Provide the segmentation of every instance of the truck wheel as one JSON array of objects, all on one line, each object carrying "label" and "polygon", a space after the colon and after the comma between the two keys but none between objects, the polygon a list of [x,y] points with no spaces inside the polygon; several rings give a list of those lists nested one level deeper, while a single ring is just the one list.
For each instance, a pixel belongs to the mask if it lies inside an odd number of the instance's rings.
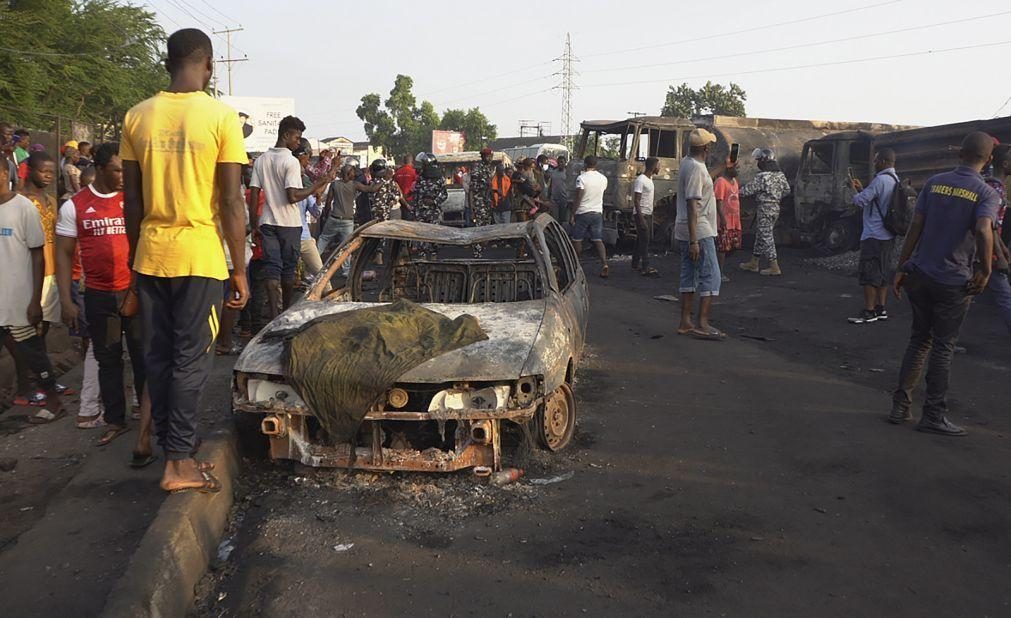
[{"label": "truck wheel", "polygon": [[840,217],[833,219],[827,224],[822,237],[822,245],[825,251],[833,254],[851,250],[859,245],[860,229],[860,224],[856,217]]},{"label": "truck wheel", "polygon": [[564,383],[549,395],[544,404],[538,408],[534,418],[535,428],[535,435],[539,446],[544,449],[555,452],[563,449],[569,445],[574,434],[576,419],[576,408],[573,392],[568,384]]}]

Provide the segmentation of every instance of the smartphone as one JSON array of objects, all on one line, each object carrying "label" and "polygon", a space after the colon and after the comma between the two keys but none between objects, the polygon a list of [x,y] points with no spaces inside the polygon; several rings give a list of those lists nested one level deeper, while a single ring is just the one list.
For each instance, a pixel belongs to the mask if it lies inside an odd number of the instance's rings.
[{"label": "smartphone", "polygon": [[739,157],[740,145],[739,143],[732,143],[730,150],[730,158],[729,156],[731,162],[736,163]]}]

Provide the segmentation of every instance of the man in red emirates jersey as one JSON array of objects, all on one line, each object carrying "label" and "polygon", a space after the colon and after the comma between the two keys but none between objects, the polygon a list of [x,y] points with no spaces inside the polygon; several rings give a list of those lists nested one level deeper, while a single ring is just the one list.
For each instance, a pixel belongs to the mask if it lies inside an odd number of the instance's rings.
[{"label": "man in red emirates jersey", "polygon": [[116,142],[100,145],[94,156],[96,175],[94,182],[80,191],[61,206],[56,226],[58,281],[64,321],[73,328],[77,328],[78,308],[72,299],[70,290],[75,250],[79,247],[85,285],[84,298],[85,312],[99,369],[99,383],[108,428],[99,440],[98,445],[107,444],[127,431],[124,380],[123,340],[125,335],[134,374],[134,386],[137,393],[143,393],[145,378],[140,320],[122,315],[129,312],[123,304],[130,291],[132,276],[128,263],[129,247],[123,215],[123,168]]}]

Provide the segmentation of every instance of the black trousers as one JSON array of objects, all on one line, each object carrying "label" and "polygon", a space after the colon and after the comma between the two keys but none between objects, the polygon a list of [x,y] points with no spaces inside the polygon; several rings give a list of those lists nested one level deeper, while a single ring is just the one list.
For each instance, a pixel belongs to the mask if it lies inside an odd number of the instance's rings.
[{"label": "black trousers", "polygon": [[168,278],[138,275],[138,288],[143,326],[147,337],[144,358],[156,435],[169,460],[189,459],[196,444],[196,429],[200,398],[213,361],[213,345],[218,332],[223,294],[223,281],[201,277],[182,277]]},{"label": "black trousers", "polygon": [[[19,356],[18,363],[26,365],[37,376],[40,386],[48,390],[56,386],[56,382],[52,367],[42,338],[38,335],[35,326],[0,326],[0,341],[10,336],[14,344],[14,353]],[[26,394],[30,394],[31,386],[28,382],[28,388],[21,391]],[[19,390],[22,386],[22,379],[19,373],[18,378]]]},{"label": "black trousers", "polygon": [[95,357],[99,367],[99,387],[105,409],[105,419],[109,424],[122,426],[126,424],[126,402],[124,384],[123,341],[125,337],[130,356],[134,379],[134,387],[139,400],[142,395],[145,382],[144,355],[141,323],[139,319],[122,317],[118,312],[127,291],[114,292],[85,289],[84,296],[85,311]]},{"label": "black trousers", "polygon": [[641,265],[641,269],[645,271],[649,268],[649,247],[652,239],[653,223],[653,215],[645,215],[641,218],[644,219],[645,225],[641,224],[638,217],[636,217],[636,228],[637,236],[635,250],[632,259],[632,267]]},{"label": "black trousers", "polygon": [[947,412],[946,395],[949,384],[950,367],[960,329],[970,305],[970,298],[963,286],[943,285],[914,270],[907,276],[905,288],[913,313],[912,333],[903,360],[899,378],[899,384],[893,395],[893,406],[906,411],[912,406],[912,394],[919,382],[926,364],[926,397],[923,408],[923,415],[929,419],[938,419]]}]

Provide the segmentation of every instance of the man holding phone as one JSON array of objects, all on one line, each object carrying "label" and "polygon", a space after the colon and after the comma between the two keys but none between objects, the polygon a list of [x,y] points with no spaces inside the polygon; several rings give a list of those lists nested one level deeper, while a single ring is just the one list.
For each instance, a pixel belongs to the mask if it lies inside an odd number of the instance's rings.
[{"label": "man holding phone", "polygon": [[962,141],[960,154],[961,165],[954,170],[931,177],[919,194],[913,221],[903,246],[893,287],[896,297],[900,297],[902,287],[906,288],[913,315],[912,331],[902,364],[889,421],[897,425],[911,420],[912,394],[926,365],[926,397],[917,430],[948,436],[962,436],[967,432],[946,418],[950,366],[959,332],[973,296],[979,294],[987,285],[992,270],[993,228],[1000,202],[998,194],[985,183],[980,173],[990,160],[994,146],[992,137],[982,132],[973,132]]}]

